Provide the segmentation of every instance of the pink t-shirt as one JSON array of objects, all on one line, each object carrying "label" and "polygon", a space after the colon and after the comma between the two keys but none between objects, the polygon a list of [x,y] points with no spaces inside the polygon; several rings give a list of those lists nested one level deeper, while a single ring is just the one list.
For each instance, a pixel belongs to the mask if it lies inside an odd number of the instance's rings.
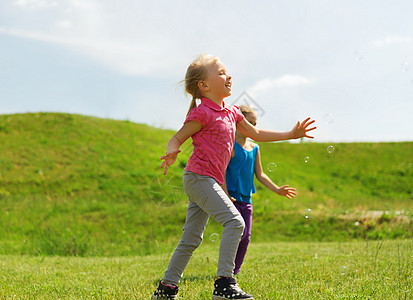
[{"label": "pink t-shirt", "polygon": [[227,106],[224,102],[222,107],[207,98],[202,98],[199,106],[191,110],[184,123],[191,121],[200,122],[204,127],[192,136],[194,149],[185,169],[186,170],[202,175],[206,175],[216,179],[219,184],[223,184],[225,171],[231,156],[231,152],[233,148],[235,138],[236,124],[244,118],[242,114],[237,106]]}]

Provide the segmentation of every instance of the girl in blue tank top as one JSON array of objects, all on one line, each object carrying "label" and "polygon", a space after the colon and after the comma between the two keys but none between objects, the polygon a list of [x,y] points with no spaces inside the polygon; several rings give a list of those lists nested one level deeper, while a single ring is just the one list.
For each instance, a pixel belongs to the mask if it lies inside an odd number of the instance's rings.
[{"label": "girl in blue tank top", "polygon": [[[234,274],[239,274],[250,240],[251,234],[252,210],[251,194],[255,193],[254,178],[254,174],[261,183],[266,187],[281,196],[284,196],[290,199],[294,198],[297,190],[286,185],[279,187],[264,173],[261,163],[260,156],[259,146],[251,141],[247,140],[245,135],[237,131],[236,134],[234,147],[232,153],[231,159],[228,165],[225,178],[226,182],[223,187],[244,219],[245,227],[243,235],[239,244],[236,256]],[[251,107],[241,104],[240,109],[246,120],[255,126],[257,119],[257,114]]]}]

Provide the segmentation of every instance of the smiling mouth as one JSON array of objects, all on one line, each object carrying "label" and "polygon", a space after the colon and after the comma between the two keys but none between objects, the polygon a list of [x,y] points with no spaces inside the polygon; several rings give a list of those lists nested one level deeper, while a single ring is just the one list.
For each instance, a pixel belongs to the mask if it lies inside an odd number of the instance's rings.
[{"label": "smiling mouth", "polygon": [[226,87],[230,89],[231,89],[232,85],[232,83],[228,82],[230,83],[225,84]]}]

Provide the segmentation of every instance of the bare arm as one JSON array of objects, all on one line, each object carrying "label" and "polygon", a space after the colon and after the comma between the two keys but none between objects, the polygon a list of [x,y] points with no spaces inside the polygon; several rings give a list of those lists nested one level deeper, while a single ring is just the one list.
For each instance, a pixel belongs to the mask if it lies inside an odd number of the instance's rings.
[{"label": "bare arm", "polygon": [[[230,199],[231,201],[235,202],[236,200],[235,198],[230,196],[227,188],[226,177],[226,172],[225,170],[224,179],[224,184],[221,186],[224,191]],[[234,149],[233,147],[231,154],[231,160],[234,157],[235,153]]]},{"label": "bare arm", "polygon": [[258,150],[255,162],[254,169],[255,174],[257,178],[265,187],[281,196],[284,196],[290,199],[294,198],[296,195],[296,189],[292,188],[291,188],[287,185],[281,186],[283,187],[278,187],[264,172],[262,168],[260,156],[260,151]]},{"label": "bare arm", "polygon": [[161,165],[161,169],[165,166],[164,174],[166,174],[170,165],[174,163],[177,157],[180,152],[179,147],[191,136],[197,132],[202,129],[203,125],[201,123],[194,121],[189,121],[181,127],[181,129],[168,141],[166,155],[161,157],[161,160],[164,160]]},{"label": "bare arm", "polygon": [[227,188],[226,179],[226,172],[224,175],[224,182],[222,186],[221,187],[232,202],[236,201],[236,199],[230,196]]},{"label": "bare arm", "polygon": [[281,141],[284,140],[295,139],[305,137],[310,138],[314,138],[313,136],[309,136],[308,132],[317,128],[315,127],[308,127],[316,121],[310,119],[309,117],[302,122],[297,122],[293,129],[287,132],[279,132],[267,130],[259,129],[252,125],[244,118],[244,119],[237,123],[237,129],[242,133],[248,137],[256,141],[261,142]]},{"label": "bare arm", "polygon": [[[233,203],[234,202],[236,201],[236,199],[230,196],[227,188],[226,177],[226,173],[225,171],[224,178],[224,182],[222,186],[221,186],[224,191]],[[234,155],[234,150],[232,150],[232,154],[231,159]]]}]

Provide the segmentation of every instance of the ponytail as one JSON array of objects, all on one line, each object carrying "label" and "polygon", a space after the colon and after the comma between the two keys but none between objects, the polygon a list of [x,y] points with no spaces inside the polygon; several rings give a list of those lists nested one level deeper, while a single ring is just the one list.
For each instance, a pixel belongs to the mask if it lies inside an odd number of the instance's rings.
[{"label": "ponytail", "polygon": [[188,115],[193,108],[197,107],[196,100],[201,98],[202,96],[199,90],[198,83],[199,81],[203,80],[207,77],[208,73],[208,69],[207,68],[209,64],[213,63],[217,63],[220,59],[218,57],[207,54],[203,54],[199,56],[188,66],[184,81],[185,83],[185,91],[192,96],[192,100],[189,107],[187,114]]},{"label": "ponytail", "polygon": [[193,108],[197,107],[196,100],[197,99],[193,96],[188,110],[187,115],[187,117]]}]

